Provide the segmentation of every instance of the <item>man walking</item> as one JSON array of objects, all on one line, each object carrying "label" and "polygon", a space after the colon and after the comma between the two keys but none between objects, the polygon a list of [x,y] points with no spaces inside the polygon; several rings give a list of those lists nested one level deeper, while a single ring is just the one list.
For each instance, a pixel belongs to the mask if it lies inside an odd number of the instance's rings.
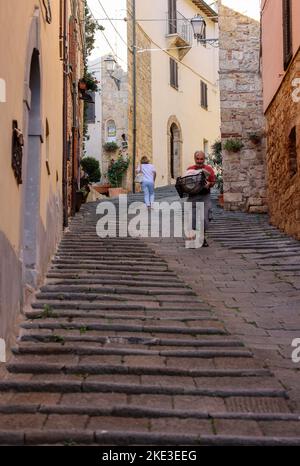
[{"label": "man walking", "polygon": [[[205,187],[197,194],[193,195],[189,195],[187,202],[192,202],[192,226],[193,230],[196,230],[196,210],[197,202],[204,202],[204,235],[209,227],[209,212],[211,208],[210,190],[215,184],[216,180],[216,176],[213,169],[210,165],[205,164],[205,153],[201,151],[196,151],[194,155],[195,165],[190,166],[187,170],[203,170],[209,173],[208,175]],[[208,247],[208,244],[206,238],[204,238],[203,247]]]}]

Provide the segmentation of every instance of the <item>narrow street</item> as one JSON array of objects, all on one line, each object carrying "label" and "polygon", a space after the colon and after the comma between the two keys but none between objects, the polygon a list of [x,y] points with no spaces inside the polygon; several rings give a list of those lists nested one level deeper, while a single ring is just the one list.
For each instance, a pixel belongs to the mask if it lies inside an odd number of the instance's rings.
[{"label": "narrow street", "polygon": [[[185,250],[182,239],[150,239],[122,238],[100,239],[96,234],[96,202],[84,206],[71,223],[69,232],[65,234],[49,269],[45,283],[38,292],[21,325],[21,333],[0,384],[0,443],[13,445],[41,445],[53,444],[76,445],[94,444],[101,445],[298,445],[300,436],[299,414],[300,398],[296,390],[297,366],[291,359],[291,340],[300,335],[299,294],[299,242],[289,239],[268,224],[265,216],[227,213],[215,208],[207,249]],[[173,188],[157,189],[157,199],[171,201],[176,198]],[[139,194],[130,196],[132,201],[142,198]]]}]

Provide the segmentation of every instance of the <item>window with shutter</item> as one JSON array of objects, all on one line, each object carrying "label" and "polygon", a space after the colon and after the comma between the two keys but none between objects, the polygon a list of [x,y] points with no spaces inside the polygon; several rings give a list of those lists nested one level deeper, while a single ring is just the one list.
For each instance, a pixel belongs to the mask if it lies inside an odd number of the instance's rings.
[{"label": "window with shutter", "polygon": [[168,32],[169,34],[173,34],[177,33],[177,0],[168,0]]},{"label": "window with shutter", "polygon": [[178,63],[174,60],[170,58],[170,85],[174,88],[178,90]]},{"label": "window with shutter", "polygon": [[207,111],[208,107],[208,89],[207,84],[202,81],[201,82],[200,90],[201,96],[201,104],[202,108],[206,109]]},{"label": "window with shutter", "polygon": [[292,58],[293,53],[292,42],[292,0],[282,0],[283,20],[283,50],[284,58],[283,56],[284,66],[284,70],[286,70]]}]

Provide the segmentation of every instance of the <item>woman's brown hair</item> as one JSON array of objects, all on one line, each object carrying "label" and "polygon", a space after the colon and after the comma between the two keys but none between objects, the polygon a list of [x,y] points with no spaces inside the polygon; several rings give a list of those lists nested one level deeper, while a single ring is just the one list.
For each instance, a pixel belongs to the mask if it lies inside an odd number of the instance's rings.
[{"label": "woman's brown hair", "polygon": [[147,156],[143,156],[141,159],[141,164],[149,164],[149,158],[148,160]]}]

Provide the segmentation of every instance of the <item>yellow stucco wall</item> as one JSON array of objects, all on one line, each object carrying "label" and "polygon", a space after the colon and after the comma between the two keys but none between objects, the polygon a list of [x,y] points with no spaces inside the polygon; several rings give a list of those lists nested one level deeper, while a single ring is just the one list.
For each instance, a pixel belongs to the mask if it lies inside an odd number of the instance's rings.
[{"label": "yellow stucco wall", "polygon": [[[49,258],[54,252],[62,230],[62,188],[62,133],[63,71],[59,53],[59,1],[51,2],[52,21],[49,25],[45,19],[45,8],[42,1],[34,0],[11,0],[0,2],[0,17],[1,21],[0,38],[1,42],[0,65],[0,79],[5,81],[6,92],[5,99],[0,99],[0,126],[1,130],[0,171],[1,200],[0,207],[0,337],[7,339],[11,336],[14,323],[23,302],[25,281],[22,272],[24,234],[23,217],[26,180],[33,181],[26,174],[28,143],[26,123],[26,112],[25,97],[29,95],[25,83],[26,69],[30,69],[32,49],[28,46],[34,42],[39,44],[39,57],[41,73],[41,122],[43,141],[40,152],[40,172],[37,176],[40,180],[40,187],[37,199],[36,220],[37,242],[37,284],[45,272]],[[12,133],[12,120],[17,120],[19,129],[23,132],[25,142],[23,160],[23,184],[17,185],[11,165]],[[48,174],[45,155],[48,147],[50,174]],[[49,126],[49,141],[46,145],[46,118]],[[32,167],[28,167],[30,176]]]},{"label": "yellow stucco wall", "polygon": [[[1,149],[0,154],[1,167],[0,174],[0,184],[2,192],[6,194],[4,200],[1,204],[0,227],[11,243],[16,251],[18,251],[20,240],[20,214],[23,185],[17,185],[11,166],[11,160],[12,120],[17,120],[19,127],[23,132],[23,107],[25,64],[27,53],[27,46],[29,30],[35,6],[39,3],[35,0],[28,0],[20,2],[19,0],[11,0],[7,2],[0,2],[1,27],[0,34],[2,46],[0,57],[0,77],[6,81],[6,102],[0,104]],[[46,117],[50,128],[49,160],[51,172],[49,176],[46,169],[46,143],[42,144],[41,165],[41,184],[40,211],[41,219],[46,229],[47,201],[50,193],[61,193],[62,139],[62,64],[59,58],[59,2],[52,2],[52,24],[47,24],[43,17],[43,10],[40,5],[42,82],[42,121],[45,132]],[[58,183],[56,179],[56,170],[58,174]]]},{"label": "yellow stucco wall", "polygon": [[[170,85],[169,55],[162,51],[154,50],[151,54],[152,86],[152,122],[153,144],[153,161],[157,169],[157,186],[166,185],[169,181],[169,161],[168,148],[169,144],[168,127],[168,122],[171,116],[175,116],[181,126],[182,134],[182,150],[181,173],[185,171],[186,167],[193,161],[193,155],[196,149],[203,150],[203,139],[207,140],[210,147],[220,135],[220,107],[218,83],[218,51],[217,47],[198,45],[195,40],[192,48],[179,63],[179,89],[175,90]],[[151,18],[158,19],[167,18],[168,1],[164,0],[153,0],[149,2],[137,0],[136,5],[139,24],[152,40],[152,49],[168,48],[167,29],[167,21],[142,21]],[[177,0],[177,10],[185,17],[189,19],[202,12],[189,0]],[[200,104],[200,79],[208,85],[208,110],[204,110]],[[217,23],[205,17],[207,25],[207,38],[217,37],[218,33]],[[169,50],[170,54],[177,56],[175,51]]]}]

